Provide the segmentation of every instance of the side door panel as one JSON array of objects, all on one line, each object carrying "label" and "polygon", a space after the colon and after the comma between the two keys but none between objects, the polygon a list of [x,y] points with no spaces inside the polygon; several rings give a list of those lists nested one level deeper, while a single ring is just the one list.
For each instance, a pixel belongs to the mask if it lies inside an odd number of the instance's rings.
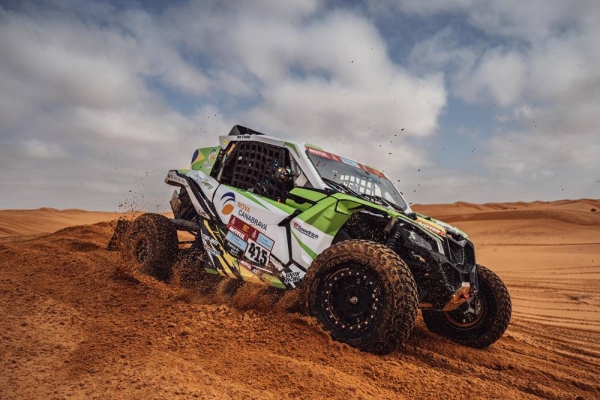
[{"label": "side door panel", "polygon": [[236,260],[237,272],[246,280],[255,280],[251,275],[258,277],[261,282],[280,287],[285,287],[279,279],[284,265],[290,261],[286,228],[278,225],[283,220],[289,216],[294,209],[283,204],[274,205],[274,201],[252,193],[225,185],[220,185],[214,193],[213,203],[224,227],[222,235],[223,251]]}]

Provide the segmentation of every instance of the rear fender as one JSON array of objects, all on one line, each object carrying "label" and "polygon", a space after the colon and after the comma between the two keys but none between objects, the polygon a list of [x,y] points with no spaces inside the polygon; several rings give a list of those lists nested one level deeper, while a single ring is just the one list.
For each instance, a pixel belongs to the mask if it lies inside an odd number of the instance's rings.
[{"label": "rear fender", "polygon": [[219,185],[215,179],[209,176],[204,171],[181,169],[183,170],[170,170],[165,178],[165,182],[170,185],[185,188],[197,213],[204,218],[210,219],[218,217],[211,202],[215,192]]}]

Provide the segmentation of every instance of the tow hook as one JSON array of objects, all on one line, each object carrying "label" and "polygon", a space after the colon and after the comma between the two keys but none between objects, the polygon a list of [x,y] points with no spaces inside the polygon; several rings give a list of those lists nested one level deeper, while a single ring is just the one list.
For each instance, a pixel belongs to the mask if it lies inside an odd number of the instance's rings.
[{"label": "tow hook", "polygon": [[460,289],[455,292],[451,297],[451,298],[441,310],[446,312],[454,310],[469,299],[471,290],[469,282],[463,282]]}]

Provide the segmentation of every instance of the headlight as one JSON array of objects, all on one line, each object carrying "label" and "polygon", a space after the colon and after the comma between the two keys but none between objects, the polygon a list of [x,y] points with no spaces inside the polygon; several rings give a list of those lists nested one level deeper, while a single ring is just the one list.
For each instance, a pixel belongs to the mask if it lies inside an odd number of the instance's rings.
[{"label": "headlight", "polygon": [[[408,237],[412,242],[418,246],[426,249],[432,251],[433,249],[432,244],[417,233],[413,231],[409,231]],[[445,255],[442,241],[437,239],[433,238],[437,244],[437,248],[436,250],[440,253]]]},{"label": "headlight", "polygon": [[409,231],[409,235],[408,236],[411,241],[417,245],[431,251],[432,249],[432,245],[420,235],[413,231]]}]

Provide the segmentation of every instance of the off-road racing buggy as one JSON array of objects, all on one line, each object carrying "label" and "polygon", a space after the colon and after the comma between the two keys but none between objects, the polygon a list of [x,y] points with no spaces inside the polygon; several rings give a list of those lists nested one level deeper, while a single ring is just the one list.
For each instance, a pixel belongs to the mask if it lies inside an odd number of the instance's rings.
[{"label": "off-road racing buggy", "polygon": [[143,214],[125,228],[122,252],[141,270],[161,280],[169,281],[179,247],[177,230],[190,232],[196,237],[192,244],[198,270],[287,290],[299,289],[303,309],[337,340],[368,352],[385,355],[395,350],[411,334],[419,307],[428,330],[460,343],[477,348],[487,347],[499,339],[507,328],[511,315],[511,300],[505,285],[494,272],[476,263],[473,244],[462,230],[436,219],[415,213],[384,173],[372,167],[309,144],[282,140],[236,125],[227,136],[219,136],[220,146],[195,150],[190,169],[169,170],[165,182],[179,188],[170,199],[174,219],[156,214]]}]

